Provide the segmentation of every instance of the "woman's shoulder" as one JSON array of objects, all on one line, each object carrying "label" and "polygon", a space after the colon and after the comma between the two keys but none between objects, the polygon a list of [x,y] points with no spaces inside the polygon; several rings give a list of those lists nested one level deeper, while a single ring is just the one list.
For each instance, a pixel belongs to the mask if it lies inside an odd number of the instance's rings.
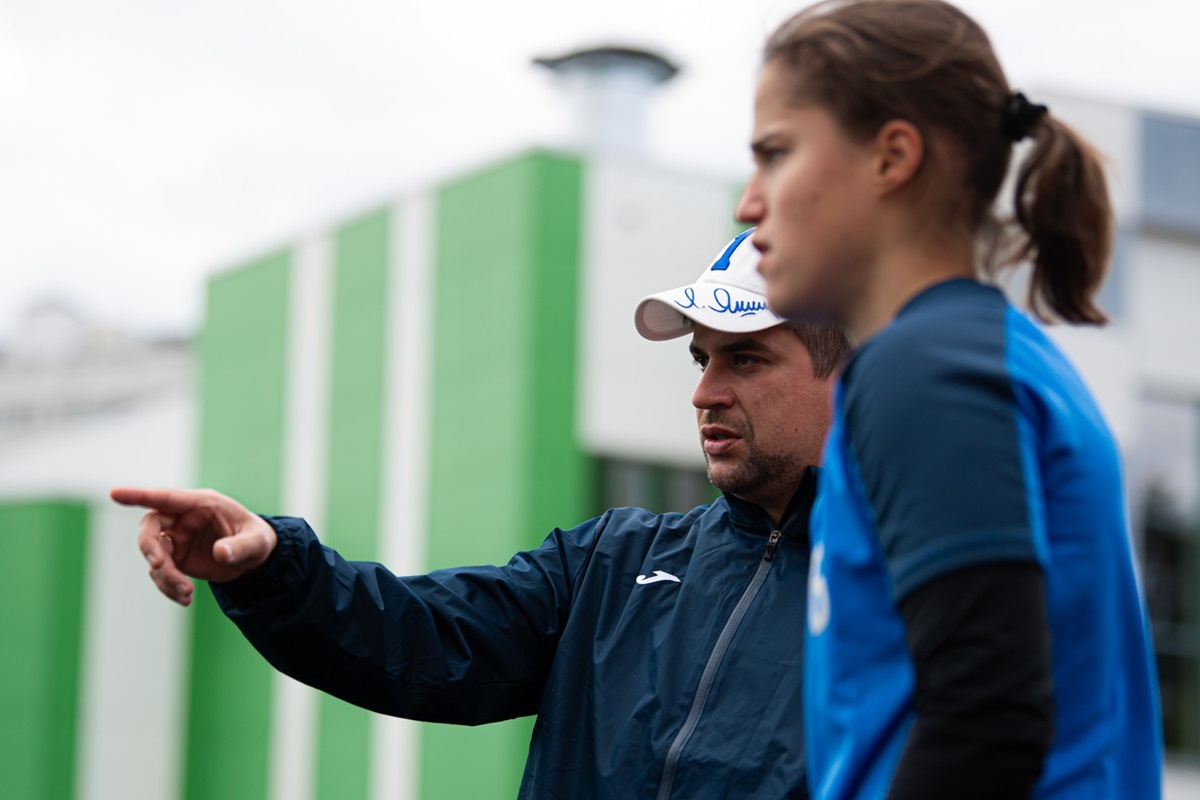
[{"label": "woman's shoulder", "polygon": [[904,360],[911,355],[925,356],[1003,342],[1010,306],[1005,297],[997,288],[968,279],[956,279],[929,286],[905,303],[893,320],[862,348],[863,352]]},{"label": "woman's shoulder", "polygon": [[944,385],[964,380],[971,382],[981,375],[1002,375],[1006,370],[1006,344],[1009,306],[1003,294],[994,288],[971,280],[955,280],[935,285],[925,290],[908,302],[892,322],[861,347],[843,373],[847,392],[872,394],[881,391],[891,395],[903,391],[936,392]]}]

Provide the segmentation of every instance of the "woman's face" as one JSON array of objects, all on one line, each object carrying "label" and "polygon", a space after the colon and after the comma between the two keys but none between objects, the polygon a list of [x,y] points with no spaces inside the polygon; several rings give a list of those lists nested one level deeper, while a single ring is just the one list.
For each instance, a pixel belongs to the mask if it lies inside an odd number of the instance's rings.
[{"label": "woman's face", "polygon": [[875,150],[871,142],[859,143],[850,138],[827,111],[815,105],[797,106],[790,104],[789,74],[777,60],[763,66],[757,88],[752,146],[756,167],[739,203],[736,214],[741,221],[756,226],[753,242],[763,253],[759,268],[768,285],[767,301],[777,313],[794,318],[844,321],[874,260],[878,224]]}]

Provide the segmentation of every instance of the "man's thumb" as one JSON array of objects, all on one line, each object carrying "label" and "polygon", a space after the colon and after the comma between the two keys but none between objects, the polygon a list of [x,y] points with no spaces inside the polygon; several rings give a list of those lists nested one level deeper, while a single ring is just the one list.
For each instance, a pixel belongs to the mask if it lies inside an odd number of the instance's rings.
[{"label": "man's thumb", "polygon": [[261,526],[266,531],[253,528],[242,530],[231,536],[220,539],[213,544],[213,556],[215,561],[229,568],[252,569],[260,565],[270,555],[275,539],[266,535],[274,532],[263,522]]},{"label": "man's thumb", "polygon": [[213,554],[216,561],[227,566],[236,566],[241,559],[242,555],[240,552],[241,548],[237,547],[234,540],[237,537],[231,537],[218,540],[213,547]]}]

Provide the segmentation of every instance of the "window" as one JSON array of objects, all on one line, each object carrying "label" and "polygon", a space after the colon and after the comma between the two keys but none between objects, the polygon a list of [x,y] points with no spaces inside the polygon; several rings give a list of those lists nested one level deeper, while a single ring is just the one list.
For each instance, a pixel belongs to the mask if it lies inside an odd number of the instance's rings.
[{"label": "window", "polygon": [[1160,676],[1165,739],[1169,750],[1200,756],[1200,404],[1160,399],[1143,400],[1141,446],[1134,473],[1134,507],[1139,529],[1146,591]]},{"label": "window", "polygon": [[615,507],[629,506],[645,508],[656,513],[672,511],[685,512],[697,506],[711,503],[720,493],[709,483],[705,470],[656,465],[612,459],[600,459],[598,474],[597,508],[602,510]]},{"label": "window", "polygon": [[1200,125],[1196,121],[1156,114],[1147,114],[1142,118],[1141,141],[1141,189],[1143,222],[1148,228],[1185,234],[1200,234]]}]

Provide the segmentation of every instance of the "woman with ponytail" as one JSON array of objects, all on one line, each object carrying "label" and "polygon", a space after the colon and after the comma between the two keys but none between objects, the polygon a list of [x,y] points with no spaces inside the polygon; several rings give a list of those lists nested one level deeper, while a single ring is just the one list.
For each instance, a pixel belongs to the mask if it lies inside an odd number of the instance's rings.
[{"label": "woman with ponytail", "polygon": [[[1160,797],[1161,745],[1157,688],[1146,617],[1127,528],[1119,452],[1095,402],[1072,367],[1038,325],[985,281],[1003,267],[1031,261],[1029,306],[1040,319],[1102,325],[1106,317],[1095,302],[1112,246],[1113,221],[1103,170],[1094,150],[1046,108],[1010,88],[984,31],[958,8],[938,0],[833,0],[805,10],[783,24],[768,40],[757,90],[752,148],[757,166],[737,210],[742,221],[754,224],[771,306],[791,318],[839,321],[858,346],[841,374],[819,498],[813,516],[805,671],[806,749],[812,795],[820,799],[1050,798],[1136,800]],[[997,202],[1014,151],[1019,159],[1013,197]]]}]

